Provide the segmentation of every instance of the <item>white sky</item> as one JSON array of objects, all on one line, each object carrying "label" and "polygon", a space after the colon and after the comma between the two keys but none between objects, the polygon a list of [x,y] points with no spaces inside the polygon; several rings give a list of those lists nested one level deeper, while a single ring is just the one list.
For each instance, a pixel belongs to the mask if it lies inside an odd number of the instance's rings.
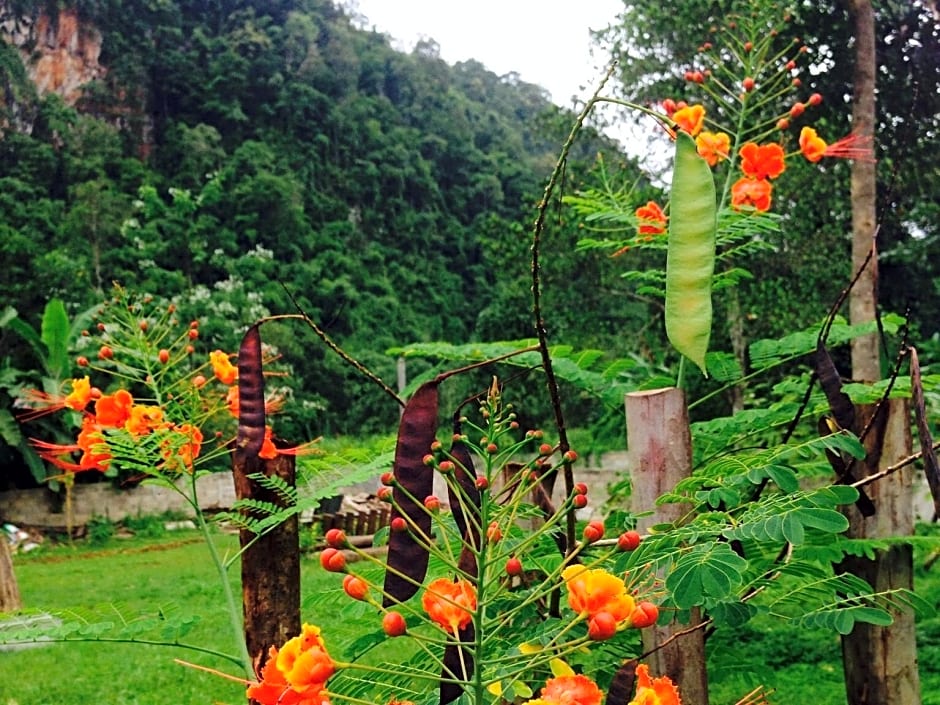
[{"label": "white sky", "polygon": [[589,30],[603,29],[612,22],[624,5],[624,0],[581,0],[574,2],[539,0],[345,0],[344,4],[354,8],[369,21],[367,25],[398,40],[394,46],[409,52],[418,39],[431,38],[439,44],[441,57],[450,64],[474,58],[499,76],[515,71],[523,81],[539,85],[549,90],[556,105],[568,106],[572,96],[588,98],[606,68],[606,56],[593,57]]}]

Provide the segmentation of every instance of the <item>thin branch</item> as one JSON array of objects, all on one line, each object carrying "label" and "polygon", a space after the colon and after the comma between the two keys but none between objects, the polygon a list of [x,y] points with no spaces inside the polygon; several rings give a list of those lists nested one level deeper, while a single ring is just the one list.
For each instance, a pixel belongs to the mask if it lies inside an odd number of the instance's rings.
[{"label": "thin branch", "polygon": [[299,312],[300,316],[326,345],[342,359],[354,368],[361,374],[376,384],[400,406],[405,407],[405,401],[379,377],[357,360],[353,358],[335,343],[316,323],[303,309],[290,290],[282,284],[286,294]]}]

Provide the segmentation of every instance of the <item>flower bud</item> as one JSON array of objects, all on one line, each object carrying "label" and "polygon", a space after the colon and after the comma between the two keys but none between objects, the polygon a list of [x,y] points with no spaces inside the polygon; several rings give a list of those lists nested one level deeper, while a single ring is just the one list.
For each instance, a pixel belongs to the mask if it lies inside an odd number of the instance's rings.
[{"label": "flower bud", "polygon": [[486,532],[487,540],[491,543],[497,543],[502,539],[502,534],[498,524],[496,521],[490,523],[488,527]]},{"label": "flower bud", "polygon": [[391,611],[385,614],[382,621],[383,630],[388,636],[397,637],[406,633],[407,627],[405,620],[399,612]]},{"label": "flower bud", "polygon": [[593,543],[599,540],[603,537],[605,529],[603,522],[594,520],[588,523],[588,524],[583,531],[583,538],[588,543]]},{"label": "flower bud", "polygon": [[337,549],[346,545],[347,539],[345,532],[341,529],[337,528],[332,528],[325,533],[325,540],[329,546]]},{"label": "flower bud", "polygon": [[89,361],[87,357],[83,356],[79,356],[76,360],[76,364],[80,367],[89,367]]},{"label": "flower bud", "polygon": [[588,502],[586,495],[580,494],[575,494],[572,499],[572,505],[577,509],[583,508],[587,506]]},{"label": "flower bud", "polygon": [[395,483],[395,477],[393,472],[387,471],[380,476],[380,482],[385,486],[393,486]]},{"label": "flower bud", "polygon": [[349,574],[343,578],[343,588],[347,595],[356,600],[363,600],[368,593],[368,586],[363,580],[353,575]]},{"label": "flower bud", "polygon": [[475,483],[477,488],[481,490],[486,490],[489,486],[488,479],[484,476],[477,476]]},{"label": "flower bud", "polygon": [[158,353],[158,358],[159,362],[163,364],[167,364],[170,358],[170,352],[166,349],[161,349]]},{"label": "flower bud", "polygon": [[386,502],[392,502],[393,496],[392,487],[385,486],[378,489],[376,493],[376,497],[381,501]]},{"label": "flower bud", "polygon": [[821,104],[823,100],[823,96],[819,93],[814,93],[810,95],[806,103],[811,106],[817,106]]},{"label": "flower bud", "polygon": [[98,358],[108,360],[113,359],[114,355],[113,351],[111,347],[104,345],[99,349]]},{"label": "flower bud", "polygon": [[441,508],[441,504],[440,500],[437,496],[433,495],[429,495],[424,499],[423,503],[426,509],[431,512],[435,513],[439,512]]},{"label": "flower bud", "polygon": [[407,531],[408,527],[407,521],[404,517],[398,516],[392,519],[390,523],[390,530],[395,533],[401,533]]},{"label": "flower bud", "polygon": [[636,530],[630,530],[621,534],[618,538],[617,546],[620,551],[632,551],[636,549],[641,542],[641,536]]},{"label": "flower bud", "polygon": [[455,467],[454,463],[448,460],[444,460],[438,465],[438,469],[441,473],[448,474],[454,471]]},{"label": "flower bud", "polygon": [[599,641],[610,639],[616,634],[617,623],[613,615],[608,612],[597,612],[597,614],[589,620],[588,631],[589,636],[592,640]]},{"label": "flower bud", "polygon": [[505,568],[506,573],[511,576],[518,576],[522,574],[523,568],[521,561],[517,557],[513,556],[507,560]]},{"label": "flower bud", "polygon": [[659,613],[658,607],[654,604],[648,601],[640,601],[631,614],[630,619],[632,626],[636,628],[645,628],[653,625],[658,621]]},{"label": "flower bud", "polygon": [[343,553],[335,548],[330,547],[323,550],[320,555],[320,562],[322,567],[328,571],[333,572],[342,572],[345,568],[345,557]]}]

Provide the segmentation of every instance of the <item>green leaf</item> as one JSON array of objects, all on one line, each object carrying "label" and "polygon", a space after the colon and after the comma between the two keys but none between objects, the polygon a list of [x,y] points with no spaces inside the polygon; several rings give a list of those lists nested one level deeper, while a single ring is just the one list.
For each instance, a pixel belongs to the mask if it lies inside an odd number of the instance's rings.
[{"label": "green leaf", "polygon": [[747,562],[733,551],[729,545],[724,543],[696,545],[689,553],[678,560],[666,580],[666,587],[672,595],[677,607],[684,609],[704,604],[707,599],[718,600],[725,600],[743,581],[742,573],[747,567]]},{"label": "green leaf", "polygon": [[46,348],[47,354],[44,361],[47,372],[51,378],[58,380],[62,379],[69,367],[68,352],[70,325],[64,303],[59,299],[51,299],[46,305],[41,325],[41,339]]},{"label": "green leaf", "polygon": [[847,530],[849,526],[849,521],[844,515],[835,510],[816,507],[800,507],[796,513],[800,521],[803,525],[818,529],[825,532],[835,534],[839,534]]}]

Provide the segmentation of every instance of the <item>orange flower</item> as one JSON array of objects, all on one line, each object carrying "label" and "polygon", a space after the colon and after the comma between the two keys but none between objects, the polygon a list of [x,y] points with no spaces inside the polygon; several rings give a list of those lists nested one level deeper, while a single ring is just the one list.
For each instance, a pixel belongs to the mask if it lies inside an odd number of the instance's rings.
[{"label": "orange flower", "polygon": [[113,394],[100,397],[95,404],[95,415],[100,426],[108,428],[119,428],[125,424],[129,417],[133,401],[131,394],[122,388]]},{"label": "orange flower", "polygon": [[642,235],[656,235],[665,233],[665,225],[667,221],[667,217],[660,206],[653,201],[648,201],[646,205],[638,207],[634,213],[639,220],[638,229],[638,233]]},{"label": "orange flower", "polygon": [[678,128],[687,132],[694,137],[699,134],[704,124],[705,108],[701,105],[693,105],[681,108],[675,111],[672,116],[672,119]]},{"label": "orange flower", "polygon": [[628,705],[682,705],[678,690],[669,677],[665,676],[652,679],[650,678],[647,664],[640,664],[637,668],[637,689],[635,697]]},{"label": "orange flower", "polygon": [[92,393],[89,376],[86,376],[80,379],[73,379],[71,382],[72,390],[65,398],[64,405],[76,411],[82,411],[88,404],[92,397]]},{"label": "orange flower", "polygon": [[79,465],[82,470],[94,469],[105,472],[110,464],[111,456],[106,447],[106,441],[95,418],[90,415],[83,418],[82,428],[78,436],[77,445],[83,452]]},{"label": "orange flower", "polygon": [[774,179],[785,171],[784,152],[781,145],[774,143],[759,145],[753,142],[748,142],[738,151],[741,158],[741,168],[745,175],[757,180]]},{"label": "orange flower", "polygon": [[179,472],[181,464],[186,471],[192,472],[194,460],[199,456],[203,439],[203,435],[200,429],[188,423],[175,427],[172,431],[175,437],[168,438],[161,443],[161,452],[164,458],[167,469]]},{"label": "orange flower", "polygon": [[[111,460],[111,456],[106,449],[102,450],[103,438],[93,416],[88,415],[83,418],[82,428],[75,444],[55,444],[35,439],[30,439],[30,443],[36,450],[38,455],[55,466],[67,472],[78,472],[90,470],[106,471]],[[70,455],[79,451],[83,452],[80,461],[76,463],[68,459]]]},{"label": "orange flower", "polygon": [[566,568],[562,574],[568,590],[568,601],[571,608],[580,615],[593,617],[602,612],[610,614],[617,623],[629,618],[635,607],[635,600],[628,594],[623,580],[602,569],[588,569],[581,565],[573,565]]},{"label": "orange flower", "polygon": [[304,623],[301,635],[291,639],[283,645],[276,657],[276,666],[294,691],[302,694],[322,690],[326,682],[335,673],[335,665],[326,651],[324,642],[320,635],[320,628]]},{"label": "orange flower", "polygon": [[232,365],[228,355],[220,350],[217,350],[210,353],[210,361],[215,375],[223,384],[231,385],[237,380],[238,374],[237,366]]},{"label": "orange flower", "polygon": [[160,407],[143,405],[132,405],[128,418],[124,425],[124,429],[129,433],[135,436],[145,435],[163,423],[163,411]]},{"label": "orange flower", "polygon": [[739,210],[743,208],[751,207],[760,212],[769,210],[771,203],[772,185],[765,179],[759,180],[747,177],[742,177],[732,187],[732,207]]},{"label": "orange flower", "polygon": [[541,700],[560,705],[600,705],[603,699],[603,693],[591,679],[581,674],[561,676],[547,680],[541,691]]},{"label": "orange flower", "polygon": [[696,139],[696,144],[699,155],[703,157],[709,165],[713,167],[720,162],[728,158],[730,151],[730,136],[722,132],[714,133],[706,131],[700,133]]},{"label": "orange flower", "polygon": [[266,426],[262,446],[259,452],[259,457],[266,459],[273,459],[277,457],[278,451],[273,442],[273,431],[271,426]]},{"label": "orange flower", "polygon": [[444,578],[431,581],[422,597],[422,605],[432,620],[451,633],[455,632],[467,626],[472,620],[472,613],[477,607],[475,587],[468,581],[461,579],[454,581]]},{"label": "orange flower", "polygon": [[234,385],[230,387],[226,396],[226,405],[231,415],[237,418],[239,416],[240,408],[240,404],[239,389],[237,385]]},{"label": "orange flower", "polygon": [[825,142],[817,133],[815,129],[808,127],[803,127],[799,136],[800,151],[809,162],[816,163],[824,157],[845,158],[854,159],[862,161],[874,161],[871,146],[871,137],[853,133],[830,145]]},{"label": "orange flower", "polygon": [[271,647],[268,660],[261,672],[262,682],[249,685],[247,692],[247,698],[263,705],[330,705],[328,694],[322,687],[307,689],[304,693],[300,693],[290,686],[284,675],[277,667],[278,651],[276,647]]}]

